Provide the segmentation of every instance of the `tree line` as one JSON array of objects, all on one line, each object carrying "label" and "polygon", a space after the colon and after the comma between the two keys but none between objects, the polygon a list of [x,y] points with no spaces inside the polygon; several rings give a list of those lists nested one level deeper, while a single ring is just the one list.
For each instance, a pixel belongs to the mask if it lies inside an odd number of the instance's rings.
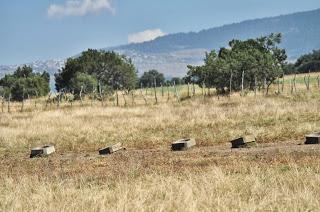
[{"label": "tree line", "polygon": [[303,55],[297,59],[298,60],[294,63],[288,63],[285,67],[285,74],[305,73],[312,72],[316,72],[320,70],[320,48],[319,50],[315,50],[311,53]]},{"label": "tree line", "polygon": [[[129,92],[132,90],[143,87],[157,87],[166,85],[190,83],[199,85],[200,87],[215,88],[218,94],[224,94],[245,89],[252,90],[263,87],[268,91],[269,87],[276,79],[281,77],[285,74],[300,72],[301,73],[319,70],[320,66],[320,50],[314,51],[313,53],[301,56],[294,64],[286,63],[287,56],[285,50],[279,47],[281,40],[281,34],[278,33],[254,39],[240,40],[231,40],[228,47],[221,48],[217,51],[213,50],[205,55],[204,64],[200,66],[194,66],[188,65],[188,71],[186,76],[182,78],[165,79],[164,75],[156,70],[151,70],[143,73],[139,79],[137,70],[130,59],[114,52],[96,50],[92,49],[82,52],[80,56],[71,58],[66,61],[65,66],[54,75],[55,79],[55,85],[57,92],[72,93],[77,97],[81,94],[86,94],[97,92],[107,94],[111,94],[118,90]],[[34,73],[31,67],[24,66],[18,68],[13,74],[9,74],[0,80],[0,94],[5,98],[11,98],[12,100],[21,101],[26,97],[39,97],[47,95],[50,91],[49,85],[50,77],[47,72],[39,73]]]}]

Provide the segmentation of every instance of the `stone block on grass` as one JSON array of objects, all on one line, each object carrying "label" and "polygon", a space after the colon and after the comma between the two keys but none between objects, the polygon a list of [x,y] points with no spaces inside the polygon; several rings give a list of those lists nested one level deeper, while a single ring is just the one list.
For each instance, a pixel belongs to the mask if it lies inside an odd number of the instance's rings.
[{"label": "stone block on grass", "polygon": [[47,146],[33,148],[31,151],[30,158],[46,156],[53,154],[55,151],[55,147],[52,145],[45,145]]},{"label": "stone block on grass", "polygon": [[123,148],[121,143],[117,143],[117,144],[112,145],[108,147],[100,149],[99,152],[100,155],[103,155],[112,154],[123,149],[125,148]]},{"label": "stone block on grass", "polygon": [[171,146],[172,151],[181,151],[186,150],[196,145],[196,143],[195,139],[180,139],[180,140],[173,142]]},{"label": "stone block on grass", "polygon": [[232,145],[231,149],[232,148],[249,148],[253,146],[256,146],[256,139],[254,137],[250,136],[244,136],[246,137],[241,137],[233,140],[231,141],[230,141]]},{"label": "stone block on grass", "polygon": [[317,132],[312,134],[306,135],[306,139],[305,144],[319,144],[320,142],[320,132]]}]

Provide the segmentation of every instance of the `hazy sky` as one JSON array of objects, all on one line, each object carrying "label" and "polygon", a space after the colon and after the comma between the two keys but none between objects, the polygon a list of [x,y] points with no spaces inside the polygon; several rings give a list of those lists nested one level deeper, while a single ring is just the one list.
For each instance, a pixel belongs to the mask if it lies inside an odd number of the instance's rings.
[{"label": "hazy sky", "polygon": [[221,25],[256,18],[266,17],[320,8],[320,0],[192,0],[0,0],[0,64],[18,64],[47,59],[62,59],[76,54],[88,48],[100,48],[125,44],[129,42],[140,42],[152,39],[158,36],[170,33],[196,31]]}]

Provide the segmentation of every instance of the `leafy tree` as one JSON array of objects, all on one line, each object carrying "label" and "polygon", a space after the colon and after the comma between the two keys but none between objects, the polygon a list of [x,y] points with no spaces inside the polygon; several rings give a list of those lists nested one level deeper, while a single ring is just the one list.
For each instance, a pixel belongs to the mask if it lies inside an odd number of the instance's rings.
[{"label": "leafy tree", "polygon": [[20,101],[27,97],[27,96],[36,97],[44,96],[48,94],[50,90],[49,83],[50,77],[47,72],[43,72],[42,74],[38,73],[33,73],[32,67],[24,66],[22,67],[18,67],[16,71],[13,74],[5,75],[5,77],[0,80],[0,84],[3,88],[4,97],[8,98],[9,95],[11,95],[12,99],[16,101]]},{"label": "leafy tree", "polygon": [[231,88],[234,90],[241,90],[242,76],[244,74],[245,88],[252,89],[256,86],[260,86],[266,83],[268,88],[274,82],[276,78],[283,75],[283,67],[287,58],[285,50],[277,47],[277,46],[281,41],[281,34],[271,34],[267,36],[255,39],[249,39],[244,41],[236,40],[229,41],[229,48],[221,48],[218,53],[212,51],[206,54],[203,66],[188,66],[189,71],[186,78],[190,81],[197,83],[200,86],[204,85],[211,88],[216,88],[219,93],[226,93],[230,88],[230,80],[232,76]]},{"label": "leafy tree", "polygon": [[70,83],[72,88],[73,88],[75,93],[80,93],[82,87],[83,91],[84,92],[89,93],[93,91],[98,85],[97,79],[93,76],[85,73],[77,73],[75,77],[71,79]]},{"label": "leafy tree", "polygon": [[158,87],[162,84],[164,84],[165,80],[164,75],[156,70],[150,70],[148,71],[143,73],[139,80],[139,85],[141,85],[141,83],[144,87],[149,86],[154,86],[154,79],[156,82],[156,86]]},{"label": "leafy tree", "polygon": [[[74,82],[79,80],[79,77],[83,77],[90,81],[94,79],[101,82],[107,89],[112,91],[116,89],[123,89],[130,90],[134,88],[136,84],[137,80],[137,72],[131,60],[125,57],[114,52],[101,51],[89,49],[76,58],[69,58],[66,63],[64,67],[55,75],[56,89],[59,91],[63,89],[71,91],[72,90],[77,90],[75,86],[80,87]],[[86,76],[83,75],[77,75],[80,73],[86,74]],[[93,78],[89,79],[87,76],[89,75]]]},{"label": "leafy tree", "polygon": [[296,72],[301,73],[314,72],[320,71],[320,48],[319,50],[315,50],[311,53],[309,54],[303,55],[299,58],[298,59],[294,65]]}]

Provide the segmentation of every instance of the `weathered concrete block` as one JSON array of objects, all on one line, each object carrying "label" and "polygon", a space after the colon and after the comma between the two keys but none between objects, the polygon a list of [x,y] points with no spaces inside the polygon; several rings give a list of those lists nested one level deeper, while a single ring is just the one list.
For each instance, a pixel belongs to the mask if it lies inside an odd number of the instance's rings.
[{"label": "weathered concrete block", "polygon": [[196,143],[195,139],[183,139],[173,142],[171,147],[172,151],[182,151],[190,148],[196,145]]},{"label": "weathered concrete block", "polygon": [[316,132],[318,133],[314,133],[312,134],[306,135],[306,139],[305,144],[319,144],[320,142],[320,132]]},{"label": "weathered concrete block", "polygon": [[231,141],[230,141],[232,145],[231,149],[232,148],[248,148],[252,146],[256,145],[256,141],[254,137],[250,136],[245,136],[247,137],[242,137],[235,139]]},{"label": "weathered concrete block", "polygon": [[111,154],[123,149],[125,148],[123,148],[121,143],[116,143],[118,144],[115,144],[105,148],[99,150],[99,154],[102,155]]},{"label": "weathered concrete block", "polygon": [[30,158],[45,156],[47,156],[55,152],[55,147],[52,145],[45,145],[47,146],[33,148],[31,151]]}]

